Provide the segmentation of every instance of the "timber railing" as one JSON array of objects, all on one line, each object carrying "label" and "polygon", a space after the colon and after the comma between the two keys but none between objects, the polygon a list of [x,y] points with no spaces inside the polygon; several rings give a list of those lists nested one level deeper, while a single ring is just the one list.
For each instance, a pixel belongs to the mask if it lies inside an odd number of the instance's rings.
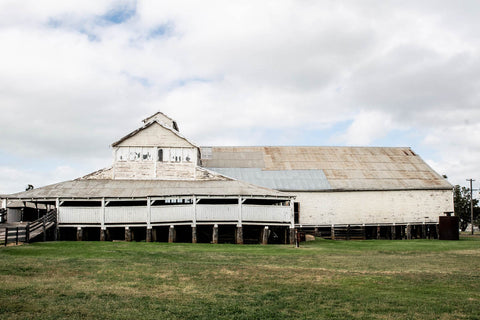
[{"label": "timber railing", "polygon": [[51,228],[56,226],[57,220],[56,222],[57,216],[55,209],[50,211],[46,214],[38,219],[25,225],[13,226],[8,226],[8,225],[3,228],[5,230],[0,230],[0,243],[3,239],[3,245],[5,246],[9,243],[30,242],[33,239],[43,234],[43,241],[47,241],[47,230]]},{"label": "timber railing", "polygon": [[12,226],[3,228],[5,230],[0,230],[0,242],[4,242],[2,244],[6,246],[9,243],[14,243],[18,245],[18,243],[25,242],[26,238],[26,230],[25,226]]}]

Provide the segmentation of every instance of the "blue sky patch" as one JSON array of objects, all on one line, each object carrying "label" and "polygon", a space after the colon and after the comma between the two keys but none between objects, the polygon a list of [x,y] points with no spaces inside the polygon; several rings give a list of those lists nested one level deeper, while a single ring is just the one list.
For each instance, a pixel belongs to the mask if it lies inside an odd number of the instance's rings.
[{"label": "blue sky patch", "polygon": [[193,78],[189,78],[179,79],[173,82],[170,89],[176,88],[179,87],[183,87],[193,83],[209,83],[213,81],[213,80],[205,78],[195,77],[191,77]]},{"label": "blue sky patch", "polygon": [[130,2],[127,4],[120,5],[116,7],[115,7],[101,17],[104,21],[114,24],[120,24],[125,22],[132,18],[136,13],[136,1],[132,1],[134,2]]},{"label": "blue sky patch", "polygon": [[59,28],[61,28],[63,24],[63,21],[57,18],[49,18],[47,23],[48,27],[56,29]]},{"label": "blue sky patch", "polygon": [[65,29],[68,31],[73,32],[77,32],[81,34],[83,34],[87,36],[89,41],[93,42],[96,41],[100,41],[99,37],[85,27],[86,23],[83,23],[80,25],[69,24],[65,22],[65,19],[55,18],[49,18],[48,23],[47,21],[47,26],[54,29]]},{"label": "blue sky patch", "polygon": [[89,30],[83,29],[79,29],[78,32],[87,36],[89,41],[92,42],[98,41],[101,39],[98,36],[93,33],[88,31]]},{"label": "blue sky patch", "polygon": [[49,158],[33,157],[16,155],[0,150],[0,157],[2,160],[2,165],[7,165],[9,166],[14,164],[17,168],[27,171],[33,168],[42,170],[53,170],[57,167],[65,164],[62,160],[53,157]]},{"label": "blue sky patch", "polygon": [[152,83],[148,78],[144,77],[135,76],[127,72],[122,72],[123,76],[124,75],[131,81],[139,83],[143,86],[145,87],[149,87],[152,86]]},{"label": "blue sky patch", "polygon": [[381,138],[374,140],[374,143],[380,146],[393,147],[411,147],[413,143],[418,143],[421,139],[421,135],[411,130],[401,130],[395,129],[397,130],[390,130],[387,135]]},{"label": "blue sky patch", "polygon": [[147,39],[148,38],[149,39],[161,37],[166,36],[170,34],[173,28],[172,24],[170,23],[164,23],[166,24],[161,24],[154,28],[149,31]]}]

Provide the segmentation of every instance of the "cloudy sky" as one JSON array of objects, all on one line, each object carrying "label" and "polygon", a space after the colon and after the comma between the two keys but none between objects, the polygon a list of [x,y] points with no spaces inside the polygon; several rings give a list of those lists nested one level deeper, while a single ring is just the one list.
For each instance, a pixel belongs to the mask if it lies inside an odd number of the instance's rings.
[{"label": "cloudy sky", "polygon": [[451,183],[466,185],[466,177],[480,179],[480,8],[478,1],[367,1],[282,1],[140,1],[1,0],[0,6],[0,193],[22,192],[29,183],[36,187],[78,177],[111,164],[111,143],[139,126],[141,120],[159,110],[176,119],[183,134],[199,145],[318,145],[409,146],[441,174],[447,174]]}]

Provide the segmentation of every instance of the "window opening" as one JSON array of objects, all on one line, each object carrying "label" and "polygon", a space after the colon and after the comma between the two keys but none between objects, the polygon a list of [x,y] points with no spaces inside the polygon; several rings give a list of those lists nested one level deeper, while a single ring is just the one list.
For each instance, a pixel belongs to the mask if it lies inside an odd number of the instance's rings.
[{"label": "window opening", "polygon": [[156,200],[157,204],[189,204],[193,203],[193,199],[191,198],[167,198],[163,200]]},{"label": "window opening", "polygon": [[141,148],[130,148],[129,157],[128,161],[140,161],[141,159],[141,155],[142,151]]},{"label": "window opening", "polygon": [[129,150],[128,147],[121,147],[119,148],[118,148],[116,153],[117,159],[117,161],[127,161],[128,159]]},{"label": "window opening", "polygon": [[190,149],[184,149],[183,152],[183,159],[187,162],[191,162],[192,158],[192,150]]},{"label": "window opening", "polygon": [[152,159],[152,148],[142,148],[142,161],[151,161]]}]

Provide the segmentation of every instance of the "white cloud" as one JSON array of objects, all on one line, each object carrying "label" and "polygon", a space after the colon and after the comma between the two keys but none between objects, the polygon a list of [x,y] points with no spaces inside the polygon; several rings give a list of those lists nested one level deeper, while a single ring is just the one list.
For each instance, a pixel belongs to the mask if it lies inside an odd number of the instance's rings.
[{"label": "white cloud", "polygon": [[380,139],[387,135],[388,132],[394,129],[391,118],[388,114],[376,111],[362,111],[353,119],[355,119],[344,134],[337,139],[349,145],[354,145],[358,146],[365,145],[371,145],[375,140]]},{"label": "white cloud", "polygon": [[441,173],[447,174],[451,183],[456,184],[465,185],[465,179],[470,178],[476,178],[477,181],[480,181],[478,174],[479,170],[478,159],[480,159],[480,146],[479,141],[480,123],[472,125],[458,125],[446,128],[439,128],[426,135],[424,143],[438,150],[441,156],[438,160],[431,160],[430,162],[433,168],[437,169]]},{"label": "white cloud", "polygon": [[[392,130],[409,128],[425,138],[410,144],[422,144],[431,149],[436,158],[428,159],[457,182],[480,171],[477,151],[480,145],[477,132],[480,124],[480,79],[479,39],[474,32],[480,27],[476,14],[479,5],[474,0],[455,3],[448,1],[359,2],[305,1],[245,1],[232,3],[227,1],[1,1],[0,9],[0,153],[17,157],[50,159],[59,166],[68,166],[81,175],[94,164],[110,162],[109,144],[138,126],[141,119],[160,109],[177,120],[183,133],[201,144],[274,144],[283,143],[296,144],[293,132],[351,122],[349,127],[331,140],[354,145],[372,144],[388,136]],[[14,170],[23,184],[36,172],[40,183],[67,176],[37,166],[23,176],[24,169],[0,159],[3,170]],[[119,23],[110,20],[123,7],[128,17]],[[0,185],[15,179],[12,175],[4,173]],[[269,142],[269,131],[284,132]],[[90,164],[77,169],[84,161]]]},{"label": "white cloud", "polygon": [[0,194],[14,193],[24,191],[29,184],[33,185],[35,187],[39,187],[55,183],[61,181],[70,180],[86,174],[83,172],[77,168],[66,166],[61,166],[48,170],[42,171],[34,169],[18,169],[5,166],[0,166],[0,190]]}]

